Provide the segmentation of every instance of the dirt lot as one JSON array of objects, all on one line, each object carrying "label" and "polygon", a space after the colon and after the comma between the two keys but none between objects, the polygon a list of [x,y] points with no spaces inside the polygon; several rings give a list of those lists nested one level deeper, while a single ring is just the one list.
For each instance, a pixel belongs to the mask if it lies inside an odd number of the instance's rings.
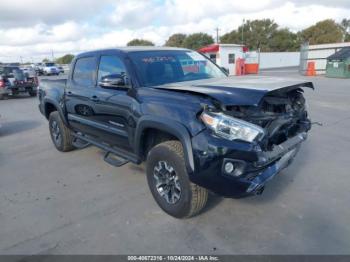
[{"label": "dirt lot", "polygon": [[[313,120],[324,123],[322,127],[314,126],[293,164],[270,182],[262,196],[240,199],[227,199],[211,196],[208,206],[201,215],[187,220],[177,220],[163,213],[154,201],[148,189],[143,169],[130,163],[118,169],[102,161],[102,153],[99,149],[92,147],[67,153],[59,153],[50,142],[47,121],[39,114],[37,98],[23,97],[0,101],[0,192],[0,254],[158,254],[190,254],[350,254],[350,171],[350,80],[315,77],[309,79],[315,82],[316,91],[306,90],[306,96],[309,102],[310,114]],[[304,78],[291,71],[270,71],[263,74]]]}]

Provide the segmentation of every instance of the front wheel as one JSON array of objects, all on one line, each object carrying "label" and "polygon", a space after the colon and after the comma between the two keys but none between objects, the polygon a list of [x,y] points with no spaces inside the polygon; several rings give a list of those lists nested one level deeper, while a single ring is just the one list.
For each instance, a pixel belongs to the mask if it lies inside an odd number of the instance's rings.
[{"label": "front wheel", "polygon": [[57,150],[64,152],[70,151],[74,149],[73,142],[73,138],[71,130],[66,127],[59,114],[56,110],[50,114],[49,119],[49,128],[52,141],[54,144]]},{"label": "front wheel", "polygon": [[208,196],[208,190],[190,182],[184,162],[184,156],[182,144],[178,141],[167,141],[157,145],[153,148],[150,151],[147,158],[147,178],[149,187],[154,198],[160,207],[168,214],[177,218],[184,218],[193,216],[199,212],[206,204]]}]

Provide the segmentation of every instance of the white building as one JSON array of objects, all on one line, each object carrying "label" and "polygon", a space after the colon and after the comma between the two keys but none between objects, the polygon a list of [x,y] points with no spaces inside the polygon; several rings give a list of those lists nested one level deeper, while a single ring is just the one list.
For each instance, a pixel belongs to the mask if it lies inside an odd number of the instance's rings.
[{"label": "white building", "polygon": [[291,67],[298,67],[301,60],[300,56],[300,52],[268,52],[248,51],[248,48],[246,46],[237,44],[213,44],[199,49],[198,51],[202,53],[211,59],[215,62],[220,66],[225,68],[229,70],[230,75],[236,75],[236,63],[238,58],[243,58],[245,61],[245,72],[249,74],[250,73],[257,73],[261,69],[273,69]]},{"label": "white building", "polygon": [[220,66],[225,68],[229,70],[229,74],[231,75],[235,75],[236,61],[239,58],[244,58],[244,54],[247,50],[247,49],[244,45],[234,44],[211,44],[213,45],[206,46],[199,49],[198,51],[202,53],[215,62]]}]

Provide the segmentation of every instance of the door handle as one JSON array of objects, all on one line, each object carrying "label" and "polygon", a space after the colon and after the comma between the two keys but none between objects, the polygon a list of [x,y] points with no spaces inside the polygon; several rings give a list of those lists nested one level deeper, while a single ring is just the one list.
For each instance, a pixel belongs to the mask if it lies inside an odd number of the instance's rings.
[{"label": "door handle", "polygon": [[68,96],[69,95],[70,95],[74,94],[70,91],[67,91]]},{"label": "door handle", "polygon": [[100,99],[96,96],[93,96],[89,99],[94,102],[98,102],[99,100]]}]

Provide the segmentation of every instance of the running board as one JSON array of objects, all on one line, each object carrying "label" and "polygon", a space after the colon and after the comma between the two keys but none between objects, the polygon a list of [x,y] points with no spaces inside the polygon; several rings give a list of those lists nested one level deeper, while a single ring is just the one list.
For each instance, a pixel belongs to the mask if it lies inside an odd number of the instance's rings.
[{"label": "running board", "polygon": [[[87,143],[95,146],[105,151],[106,151],[106,153],[104,157],[104,160],[108,163],[115,166],[120,166],[130,162],[137,164],[140,164],[141,162],[140,158],[136,155],[127,151],[122,149],[109,146],[110,145],[100,143],[81,134],[75,133],[73,135],[74,137],[83,141]],[[121,158],[121,160],[114,158],[111,157],[110,154],[114,155],[117,157]]]},{"label": "running board", "polygon": [[129,160],[122,158],[110,152],[106,152],[104,157],[104,161],[111,165],[118,167],[122,166],[128,163],[129,161]]},{"label": "running board", "polygon": [[74,137],[72,144],[75,148],[79,149],[83,149],[91,145],[90,144],[90,143],[86,141],[76,137]]}]

